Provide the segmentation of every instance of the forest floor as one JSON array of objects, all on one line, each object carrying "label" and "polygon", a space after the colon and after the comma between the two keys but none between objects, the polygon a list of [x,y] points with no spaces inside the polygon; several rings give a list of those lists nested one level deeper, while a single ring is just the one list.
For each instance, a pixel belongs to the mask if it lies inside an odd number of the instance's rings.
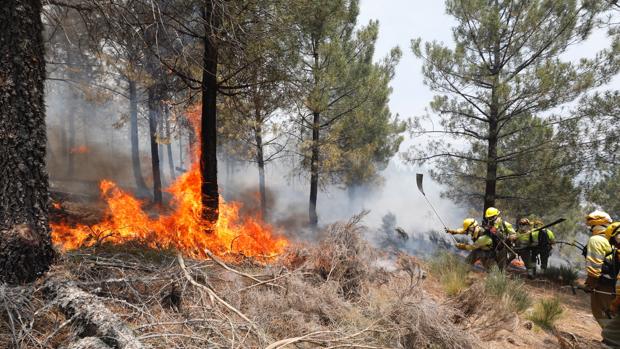
[{"label": "forest floor", "polygon": [[[589,311],[589,295],[542,280],[524,281],[519,284],[531,299],[527,309],[514,312],[504,300],[489,296],[485,290],[485,271],[466,272],[466,287],[449,296],[437,275],[433,275],[431,263],[412,256],[375,250],[363,238],[364,228],[356,217],[349,221],[326,227],[315,244],[293,246],[277,260],[264,264],[241,256],[230,256],[224,259],[192,260],[170,250],[153,250],[138,242],[121,245],[102,245],[63,253],[50,271],[33,285],[14,287],[0,286],[0,348],[54,348],[83,349],[132,348],[465,348],[602,348],[600,330]],[[553,328],[545,330],[528,320],[528,315],[538,301],[555,297],[559,298],[563,311]],[[521,279],[517,273],[508,275],[508,279]]]}]

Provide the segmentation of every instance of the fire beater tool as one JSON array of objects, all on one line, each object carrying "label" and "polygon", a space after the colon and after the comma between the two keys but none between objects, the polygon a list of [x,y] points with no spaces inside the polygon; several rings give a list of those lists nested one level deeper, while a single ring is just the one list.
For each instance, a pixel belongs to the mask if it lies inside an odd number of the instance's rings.
[{"label": "fire beater tool", "polygon": [[[416,177],[417,186],[419,190],[423,195],[426,201],[433,211],[447,232],[448,229],[446,225],[440,216],[437,211],[428,199],[424,191],[423,186],[423,174],[417,172]],[[455,238],[450,234],[450,236],[455,243],[457,242]]]}]

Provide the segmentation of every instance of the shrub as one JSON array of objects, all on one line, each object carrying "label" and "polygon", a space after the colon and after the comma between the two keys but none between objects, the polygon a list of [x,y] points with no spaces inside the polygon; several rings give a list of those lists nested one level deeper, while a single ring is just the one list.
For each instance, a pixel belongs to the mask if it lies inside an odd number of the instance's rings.
[{"label": "shrub", "polygon": [[528,308],[531,302],[529,296],[524,288],[524,283],[520,281],[510,279],[505,273],[494,266],[491,269],[485,281],[485,289],[486,293],[493,296],[504,300],[511,309],[517,312],[521,312]]},{"label": "shrub", "polygon": [[563,310],[560,299],[556,297],[549,299],[544,299],[537,303],[528,318],[530,320],[539,326],[545,329],[552,329],[555,322],[559,319],[563,312]]},{"label": "shrub", "polygon": [[578,272],[574,269],[569,266],[563,265],[559,267],[553,267],[551,266],[546,269],[543,275],[547,279],[551,281],[559,283],[563,285],[572,285],[577,280],[578,276]]},{"label": "shrub", "polygon": [[456,295],[469,286],[467,278],[470,266],[463,261],[460,257],[450,253],[444,252],[440,252],[433,257],[430,262],[430,272],[437,277],[448,295],[451,296]]}]

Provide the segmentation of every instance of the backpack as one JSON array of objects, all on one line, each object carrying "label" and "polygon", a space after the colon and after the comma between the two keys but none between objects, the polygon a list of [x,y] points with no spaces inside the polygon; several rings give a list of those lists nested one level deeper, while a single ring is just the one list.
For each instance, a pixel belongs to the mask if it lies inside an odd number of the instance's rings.
[{"label": "backpack", "polygon": [[616,280],[617,277],[620,271],[620,264],[616,255],[617,253],[617,249],[613,247],[611,252],[605,255],[601,269],[601,273],[609,276],[611,280]]},{"label": "backpack", "polygon": [[547,230],[545,229],[543,229],[539,231],[538,238],[538,247],[541,248],[548,249],[550,246],[550,241]]}]

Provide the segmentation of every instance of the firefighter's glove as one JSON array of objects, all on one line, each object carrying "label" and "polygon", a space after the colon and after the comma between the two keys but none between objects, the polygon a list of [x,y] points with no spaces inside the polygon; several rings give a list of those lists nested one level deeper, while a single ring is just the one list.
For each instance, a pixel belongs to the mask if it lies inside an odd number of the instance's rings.
[{"label": "firefighter's glove", "polygon": [[509,241],[513,241],[513,242],[517,240],[517,234],[510,234],[508,238]]},{"label": "firefighter's glove", "polygon": [[599,279],[589,275],[588,275],[585,281],[584,285],[584,289],[591,291],[596,287],[598,280]]},{"label": "firefighter's glove", "polygon": [[457,243],[456,246],[456,248],[461,250],[465,250],[467,249],[467,245],[464,243]]}]

